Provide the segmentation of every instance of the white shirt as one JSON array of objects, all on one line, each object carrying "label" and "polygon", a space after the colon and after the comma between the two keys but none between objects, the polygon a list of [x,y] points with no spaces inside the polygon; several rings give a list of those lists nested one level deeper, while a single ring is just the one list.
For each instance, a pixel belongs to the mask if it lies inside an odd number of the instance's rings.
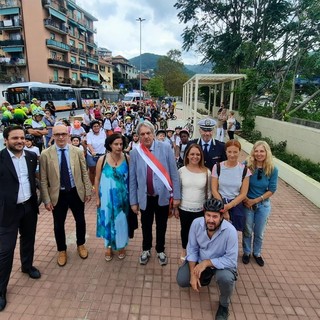
[{"label": "white shirt", "polygon": [[17,174],[19,182],[19,189],[18,193],[17,204],[22,203],[30,199],[31,195],[31,188],[29,178],[28,169],[24,150],[20,158],[17,158],[11,151],[7,149],[11,158]]},{"label": "white shirt", "polygon": [[106,135],[104,131],[102,131],[104,130],[100,131],[98,135],[95,135],[91,130],[87,135],[87,144],[90,144],[94,150],[96,154],[103,154],[105,153],[105,149],[104,144],[105,146]]}]

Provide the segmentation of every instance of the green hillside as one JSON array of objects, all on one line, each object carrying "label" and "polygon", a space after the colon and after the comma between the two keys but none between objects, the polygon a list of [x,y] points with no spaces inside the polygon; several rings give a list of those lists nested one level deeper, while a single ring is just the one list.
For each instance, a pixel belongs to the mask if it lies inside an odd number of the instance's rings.
[{"label": "green hillside", "polygon": [[[159,55],[150,53],[143,53],[141,56],[141,63],[142,71],[144,71],[152,69],[156,69],[158,59],[163,56]],[[191,76],[197,73],[205,74],[213,72],[212,71],[212,65],[210,64],[205,64],[203,65],[185,65],[186,73],[190,76]],[[140,57],[138,56],[131,59],[129,59],[130,63],[139,69],[140,67]]]}]

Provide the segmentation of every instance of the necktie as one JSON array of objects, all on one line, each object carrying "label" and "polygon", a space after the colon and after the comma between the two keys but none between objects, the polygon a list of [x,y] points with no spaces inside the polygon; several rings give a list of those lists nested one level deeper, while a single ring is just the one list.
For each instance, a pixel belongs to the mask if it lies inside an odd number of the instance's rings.
[{"label": "necktie", "polygon": [[204,145],[203,151],[205,159],[208,155],[208,145],[206,142]]},{"label": "necktie", "polygon": [[61,188],[63,188],[67,191],[70,191],[71,189],[71,185],[68,167],[67,160],[65,154],[65,149],[60,149],[61,153],[61,157],[60,172],[60,180]]},{"label": "necktie", "polygon": [[153,181],[153,173],[152,169],[148,166],[147,167],[147,193],[148,195],[152,195],[154,194]]}]

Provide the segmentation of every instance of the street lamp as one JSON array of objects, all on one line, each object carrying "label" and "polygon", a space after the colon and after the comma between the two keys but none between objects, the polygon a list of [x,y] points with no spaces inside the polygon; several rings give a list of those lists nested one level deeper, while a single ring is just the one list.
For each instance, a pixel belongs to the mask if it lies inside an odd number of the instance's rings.
[{"label": "street lamp", "polygon": [[140,25],[140,57],[139,64],[140,62],[139,78],[139,87],[140,95],[139,93],[140,98],[139,102],[141,107],[141,99],[142,101],[141,97],[142,83],[142,73],[141,75],[142,70],[141,53],[141,42],[142,44],[141,37],[141,26],[142,22],[146,20],[147,19],[143,19],[140,17],[135,20],[138,21],[139,21]]}]

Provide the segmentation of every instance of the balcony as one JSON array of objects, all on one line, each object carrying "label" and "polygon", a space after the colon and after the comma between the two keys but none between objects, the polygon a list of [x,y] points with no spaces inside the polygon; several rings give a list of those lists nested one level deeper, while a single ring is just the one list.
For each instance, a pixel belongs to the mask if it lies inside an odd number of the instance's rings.
[{"label": "balcony", "polygon": [[47,8],[48,7],[51,5],[51,0],[42,0],[42,3],[43,7]]},{"label": "balcony", "polygon": [[97,70],[93,68],[87,67],[87,71],[93,73],[98,73],[98,70]]},{"label": "balcony", "polygon": [[67,62],[63,61],[50,58],[48,60],[48,65],[50,66],[57,67],[61,68],[68,69],[71,67],[71,64]]},{"label": "balcony", "polygon": [[7,20],[4,20],[0,21],[0,29],[3,30],[12,30],[21,29],[22,27],[22,21],[19,19],[15,20],[11,19]]},{"label": "balcony", "polygon": [[21,40],[4,40],[0,41],[0,47],[15,46],[24,46],[24,40],[20,39]]},{"label": "balcony", "polygon": [[80,68],[81,67],[77,64],[73,63],[71,63],[71,69],[75,70],[79,70]]},{"label": "balcony", "polygon": [[79,55],[85,57],[86,56],[86,52],[84,50],[80,49],[78,49]]},{"label": "balcony", "polygon": [[61,24],[57,22],[52,20],[53,19],[44,19],[44,24],[47,29],[54,31],[61,34],[67,34],[68,32],[68,30],[66,26]]},{"label": "balcony", "polygon": [[68,52],[70,50],[70,46],[65,43],[61,42],[51,39],[46,39],[46,44],[48,48],[50,48],[65,52]]},{"label": "balcony", "polygon": [[72,46],[70,46],[70,52],[73,53],[78,54],[78,49],[76,47]]},{"label": "balcony", "polygon": [[97,48],[97,45],[93,42],[91,42],[87,40],[86,43],[87,46],[93,48]]},{"label": "balcony", "polygon": [[24,67],[26,66],[26,62],[25,59],[14,58],[8,57],[1,57],[0,60],[0,65],[10,67]]},{"label": "balcony", "polygon": [[87,71],[88,68],[84,66],[80,66],[80,71],[88,72]]},{"label": "balcony", "polygon": [[19,15],[20,13],[20,5],[19,1],[15,0],[5,1],[2,0],[0,3],[0,15]]}]

